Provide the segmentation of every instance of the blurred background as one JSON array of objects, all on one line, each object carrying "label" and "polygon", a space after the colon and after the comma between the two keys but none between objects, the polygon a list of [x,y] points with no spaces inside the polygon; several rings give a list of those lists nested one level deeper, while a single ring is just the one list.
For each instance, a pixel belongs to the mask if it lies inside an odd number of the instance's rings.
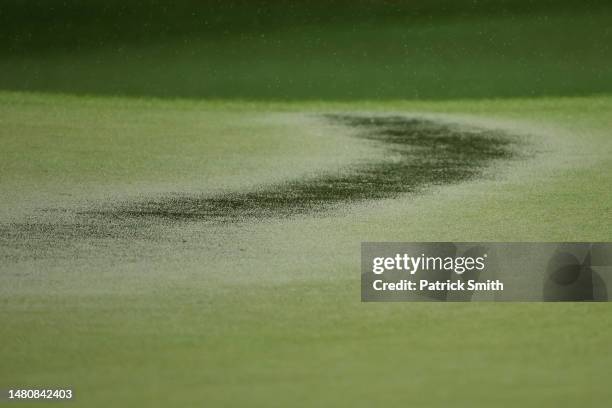
[{"label": "blurred background", "polygon": [[437,99],[576,95],[612,92],[612,3],[608,0],[414,0],[381,1],[367,0],[304,1],[222,0],[3,0],[0,6],[0,90],[12,90],[91,94],[169,97],[274,100]]}]

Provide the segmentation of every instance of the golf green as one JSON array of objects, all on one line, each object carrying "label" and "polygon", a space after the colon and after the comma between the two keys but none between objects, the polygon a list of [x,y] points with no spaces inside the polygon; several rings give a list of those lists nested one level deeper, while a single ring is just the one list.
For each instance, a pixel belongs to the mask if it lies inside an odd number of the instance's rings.
[{"label": "golf green", "polygon": [[314,406],[389,407],[608,407],[611,399],[612,319],[609,303],[361,302],[361,242],[536,242],[612,242],[612,8],[609,0],[343,0],[302,2],[282,0],[3,0],[0,6],[0,240],[0,389],[74,389],[74,399],[65,406],[102,407],[310,407]]},{"label": "golf green", "polygon": [[[170,100],[1,92],[0,97],[0,300],[2,304],[0,385],[74,387],[76,404],[91,407],[112,405],[117,401],[129,406],[306,406],[314,405],[464,407],[479,405],[526,406],[602,406],[612,397],[609,384],[611,317],[608,304],[442,304],[422,303],[364,304],[360,303],[359,250],[361,241],[612,241],[610,222],[612,195],[612,98],[607,96],[489,100],[333,102],[263,102]],[[208,219],[152,216],[117,218],[117,209],[172,197],[215,197],[261,191],[305,180],[319,180],[373,160],[388,160],[389,152],[370,139],[356,136],[356,129],[323,119],[331,114],[346,117],[396,117],[502,134],[517,140],[520,154],[479,164],[477,173],[442,183],[425,182],[417,191],[403,191],[369,200],[341,200],[342,204],[310,211],[218,222]],[[93,211],[116,215],[82,223],[82,216]]]}]

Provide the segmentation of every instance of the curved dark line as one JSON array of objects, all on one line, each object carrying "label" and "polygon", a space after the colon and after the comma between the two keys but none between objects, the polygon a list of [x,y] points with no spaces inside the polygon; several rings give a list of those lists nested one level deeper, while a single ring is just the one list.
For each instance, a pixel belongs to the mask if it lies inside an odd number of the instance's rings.
[{"label": "curved dark line", "polygon": [[126,204],[112,210],[94,213],[117,218],[150,218],[180,220],[197,220],[233,222],[249,219],[260,219],[274,217],[288,217],[333,209],[343,204],[395,197],[404,193],[413,193],[421,191],[427,186],[458,183],[477,176],[487,164],[497,159],[507,159],[516,155],[518,140],[498,131],[462,128],[429,120],[394,116],[325,115],[326,120],[355,128],[357,137],[375,141],[385,150],[387,158],[354,165],[337,174],[331,174],[264,187],[256,191],[231,193],[218,196],[194,195],[170,196]]},{"label": "curved dark line", "polygon": [[459,183],[481,175],[484,168],[499,159],[509,159],[519,156],[521,141],[501,131],[462,127],[429,120],[396,116],[325,115],[327,121],[353,128],[357,137],[371,141],[381,148],[384,155],[367,162],[357,163],[336,174],[330,174],[263,187],[255,191],[231,193],[213,197],[194,194],[184,194],[118,204],[106,209],[95,209],[74,214],[74,222],[44,222],[34,219],[28,222],[0,224],[0,259],[36,258],[48,256],[48,251],[63,247],[80,239],[120,238],[125,239],[156,239],[155,223],[195,220],[222,224],[319,213],[362,201],[392,198],[407,193],[420,193],[429,186]]}]

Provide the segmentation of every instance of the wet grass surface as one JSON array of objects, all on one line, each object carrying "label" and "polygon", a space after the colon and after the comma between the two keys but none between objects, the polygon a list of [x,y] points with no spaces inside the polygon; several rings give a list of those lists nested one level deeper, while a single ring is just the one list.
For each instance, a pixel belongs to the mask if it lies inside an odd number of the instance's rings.
[{"label": "wet grass surface", "polygon": [[[78,406],[107,407],[120,398],[124,405],[157,407],[202,405],[231,406],[308,406],[339,405],[366,406],[472,407],[475,401],[521,407],[604,405],[611,399],[608,374],[612,359],[608,353],[612,320],[608,305],[592,303],[518,304],[360,303],[359,242],[395,241],[412,242],[610,241],[611,165],[611,97],[477,101],[270,105],[159,101],[19,95],[3,96],[2,222],[0,272],[3,309],[0,377],[10,386],[68,385],[74,387]],[[393,145],[359,127],[329,126],[306,117],[309,113],[342,111],[386,115],[425,112],[451,118],[474,118],[473,124],[506,130],[510,154],[477,167],[471,181],[395,194],[399,197],[352,206],[342,199],[331,212],[318,209],[301,216],[260,222],[226,223],[221,219],[178,220],[149,216],[121,218],[75,212],[135,206],[143,201],[125,201],[137,195],[149,200],[171,191],[188,193],[222,191],[248,192],[249,186],[281,187],[280,179],[263,167],[297,182],[349,174],[365,166],[401,158]],[[513,134],[529,134],[526,145],[512,142]],[[497,137],[495,132],[472,130],[476,135]],[[343,172],[311,173],[316,169],[343,169]],[[9,222],[29,223],[22,228]]]},{"label": "wet grass surface", "polygon": [[142,218],[184,220],[193,219],[211,221],[235,222],[246,219],[260,219],[274,217],[287,217],[338,208],[342,205],[369,200],[392,198],[404,193],[418,193],[428,186],[457,183],[477,176],[486,165],[497,159],[509,159],[516,154],[516,140],[501,132],[461,128],[428,120],[394,116],[378,117],[339,115],[326,115],[327,120],[357,129],[356,136],[373,141],[386,150],[386,158],[380,161],[358,164],[338,174],[324,175],[310,179],[263,187],[255,191],[231,193],[215,197],[208,197],[204,195],[187,195],[167,197],[123,205],[114,210],[92,213],[115,218]]},{"label": "wet grass surface", "polygon": [[[462,182],[477,177],[485,167],[500,159],[510,159],[519,155],[520,140],[500,131],[469,128],[418,118],[399,116],[325,115],[326,120],[354,129],[356,137],[366,139],[385,152],[381,159],[355,164],[335,174],[324,174],[317,177],[266,186],[247,192],[234,192],[213,197],[202,194],[178,194],[145,200],[110,205],[103,203],[106,209],[92,209],[71,214],[74,221],[57,223],[31,221],[0,225],[0,241],[3,247],[18,250],[5,252],[3,258],[15,259],[45,257],[52,249],[65,247],[81,239],[138,239],[155,240],[160,235],[155,233],[155,225],[187,221],[196,221],[220,224],[277,218],[286,218],[337,210],[347,205],[373,200],[393,198],[402,194],[421,193],[428,187]],[[19,248],[27,250],[25,255]]]}]

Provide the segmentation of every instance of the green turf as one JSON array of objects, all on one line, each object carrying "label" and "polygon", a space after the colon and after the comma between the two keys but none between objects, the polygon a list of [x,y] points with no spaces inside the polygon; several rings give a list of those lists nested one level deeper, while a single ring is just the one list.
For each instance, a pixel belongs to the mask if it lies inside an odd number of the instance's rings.
[{"label": "green turf", "polygon": [[[31,1],[7,0],[0,7],[0,155],[0,387],[73,387],[77,398],[66,406],[106,407],[111,406],[259,406],[574,407],[607,407],[612,397],[610,386],[612,319],[609,304],[446,304],[416,303],[366,304],[360,302],[360,242],[374,241],[612,241],[612,53],[611,8],[606,0],[449,0],[292,2],[248,0]],[[144,219],[79,233],[79,213],[162,197],[270,191],[269,186],[301,180],[327,180],[346,167],[383,158],[385,152],[345,128],[321,119],[328,114],[396,115],[496,129],[522,138],[524,149],[520,157],[496,163],[477,178],[401,196],[285,219],[245,220],[224,225],[193,220]]]},{"label": "green turf", "polygon": [[608,304],[360,304],[359,250],[362,240],[611,241],[612,165],[612,97],[551,98],[440,102],[265,103],[84,97],[2,92],[0,96],[0,222],[71,222],[72,211],[162,193],[238,191],[330,171],[377,153],[371,145],[317,119],[317,113],[370,112],[416,115],[500,129],[522,136],[530,147],[526,157],[490,168],[484,178],[429,190],[424,194],[357,205],[323,215],[225,225],[154,222],[140,227],[155,230],[157,239],[91,238],[50,243],[24,240],[0,241],[0,301],[2,305],[0,332],[0,383],[9,386],[74,386],[78,406],[105,407],[117,403],[133,406],[375,406],[471,407],[477,405],[526,406],[605,406],[612,396],[609,386],[611,317]]},{"label": "green turf", "polygon": [[[202,34],[164,37],[155,41],[106,41],[104,35],[118,29],[112,25],[100,27],[93,38],[101,41],[93,45],[10,53],[0,58],[0,89],[95,94],[173,97],[287,100],[428,99],[585,95],[612,92],[612,33],[609,22],[612,18],[612,7],[567,10],[557,8],[526,14],[495,13],[461,16],[454,15],[416,18],[389,17],[376,19],[351,19],[333,24],[285,25],[273,29],[244,31],[214,36]],[[228,30],[237,29],[230,24]]]}]

